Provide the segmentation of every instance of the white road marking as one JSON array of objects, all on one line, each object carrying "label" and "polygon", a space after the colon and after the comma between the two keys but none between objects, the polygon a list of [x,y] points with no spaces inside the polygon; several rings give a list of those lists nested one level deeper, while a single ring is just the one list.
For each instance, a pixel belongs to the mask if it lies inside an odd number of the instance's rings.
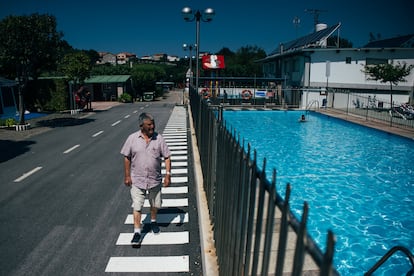
[{"label": "white road marking", "polygon": [[70,148],[63,152],[65,154],[69,153],[75,149],[81,146],[79,145],[81,144],[78,144]]},{"label": "white road marking", "polygon": [[139,111],[136,110],[134,110],[133,113],[135,114]]},{"label": "white road marking", "polygon": [[[175,232],[161,232],[155,235],[151,232],[145,233],[142,240],[142,245],[158,245],[179,244],[185,244],[189,242],[189,231]],[[116,245],[131,245],[131,241],[133,237],[133,233],[120,233]]]},{"label": "white road marking", "polygon": [[188,160],[188,156],[186,155],[175,155],[170,157],[172,161],[181,160]]},{"label": "white road marking", "polygon": [[175,176],[171,177],[171,181],[173,184],[182,183],[188,183],[188,178],[187,176],[181,177],[173,177]]},{"label": "white road marking", "polygon": [[176,142],[180,142],[187,143],[187,139],[185,138],[179,138],[173,139],[167,138],[169,139],[165,139],[166,143],[168,144]]},{"label": "white road marking", "polygon": [[169,148],[171,151],[180,150],[185,150],[187,149],[187,145],[183,146],[169,146]]},{"label": "white road marking", "polygon": [[130,117],[132,115],[126,115],[124,118],[126,119]]},{"label": "white road marking", "polygon": [[[187,207],[188,205],[188,199],[186,198],[183,198],[179,199],[162,199],[162,208],[173,207]],[[147,198],[146,200],[145,198],[144,207],[150,207],[150,204]]]},{"label": "white road marking", "polygon": [[111,257],[104,272],[189,272],[189,255],[183,255],[183,256],[147,257]]},{"label": "white road marking", "polygon": [[92,137],[96,137],[103,133],[105,131],[100,131],[92,135]]},{"label": "white road marking", "polygon": [[[187,213],[158,213],[157,218],[157,222],[161,224],[174,223],[172,224],[184,223],[188,223],[189,219],[189,214]],[[141,219],[143,224],[144,223],[150,223],[150,215],[146,214],[142,214]],[[128,224],[132,225],[133,223],[133,215],[129,214],[125,220],[124,224]]]},{"label": "white road marking", "polygon": [[14,182],[20,182],[33,174],[42,169],[42,167],[38,166],[40,167],[37,167],[26,173],[25,173],[20,177],[14,180]]},{"label": "white road marking", "polygon": [[184,186],[180,187],[162,187],[162,194],[175,194],[188,193],[188,186]]},{"label": "white road marking", "polygon": [[[175,162],[171,162],[171,167],[186,167],[188,166],[188,162],[184,161],[186,162],[181,162],[173,161]],[[162,162],[162,167],[165,168],[165,162]]]},{"label": "white road marking", "polygon": [[[187,168],[181,169],[173,169],[175,168],[171,169],[171,173],[172,175],[177,174],[186,174],[188,173],[188,169]],[[161,172],[164,176],[166,172],[166,170],[164,169],[162,169]]]},{"label": "white road marking", "polygon": [[115,122],[110,126],[115,126],[121,122],[121,120],[119,120]]},{"label": "white road marking", "polygon": [[175,151],[171,151],[171,155],[173,156],[174,155],[187,155],[188,151],[187,153],[187,150],[177,150]]}]

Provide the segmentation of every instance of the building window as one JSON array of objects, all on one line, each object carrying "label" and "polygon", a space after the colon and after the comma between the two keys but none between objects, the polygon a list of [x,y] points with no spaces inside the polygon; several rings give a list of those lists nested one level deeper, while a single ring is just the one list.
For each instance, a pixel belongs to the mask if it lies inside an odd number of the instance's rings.
[{"label": "building window", "polygon": [[346,57],[346,64],[351,64],[351,60],[352,61],[351,57]]}]

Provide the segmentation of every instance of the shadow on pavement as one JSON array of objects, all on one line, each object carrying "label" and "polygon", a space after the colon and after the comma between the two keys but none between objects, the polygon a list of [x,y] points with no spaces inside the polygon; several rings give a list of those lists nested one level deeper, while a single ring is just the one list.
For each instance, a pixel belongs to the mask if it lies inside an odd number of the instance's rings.
[{"label": "shadow on pavement", "polygon": [[40,121],[36,123],[36,126],[45,127],[49,127],[53,128],[58,127],[62,127],[80,125],[88,123],[94,121],[94,119],[82,118],[83,119],[77,118],[73,118],[67,117],[65,118],[56,118],[45,120]]},{"label": "shadow on pavement", "polygon": [[30,141],[18,141],[4,140],[0,140],[0,153],[1,151],[0,158],[0,163],[7,161],[16,157],[17,156],[22,154],[30,150],[30,146],[36,142]]}]

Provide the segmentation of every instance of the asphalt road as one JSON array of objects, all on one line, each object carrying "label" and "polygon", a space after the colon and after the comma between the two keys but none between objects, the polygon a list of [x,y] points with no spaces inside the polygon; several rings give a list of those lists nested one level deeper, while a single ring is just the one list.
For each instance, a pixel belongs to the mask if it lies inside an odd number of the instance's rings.
[{"label": "asphalt road", "polygon": [[[176,102],[161,101],[120,105],[105,111],[98,112],[82,119],[77,119],[75,124],[70,124],[42,133],[21,141],[7,141],[7,157],[0,164],[0,275],[103,275],[110,256],[136,255],[143,254],[130,247],[117,247],[115,243],[120,232],[132,232],[131,226],[124,224],[125,216],[131,212],[131,203],[128,188],[123,185],[123,162],[119,152],[127,136],[138,129],[137,116],[144,111],[152,113],[155,117],[157,130],[162,133]],[[176,250],[168,247],[152,247],[149,252]],[[192,265],[191,269],[197,274],[200,270]],[[191,228],[196,232],[198,228],[194,224]],[[2,155],[6,152],[3,145]],[[190,204],[195,206],[195,201]]]}]

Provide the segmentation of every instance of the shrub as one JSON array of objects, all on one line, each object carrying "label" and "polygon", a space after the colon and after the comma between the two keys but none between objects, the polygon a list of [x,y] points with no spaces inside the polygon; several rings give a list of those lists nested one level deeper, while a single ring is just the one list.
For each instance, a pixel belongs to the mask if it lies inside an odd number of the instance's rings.
[{"label": "shrub", "polygon": [[13,126],[17,124],[17,121],[13,118],[9,118],[5,119],[0,119],[0,126],[12,127]]},{"label": "shrub", "polygon": [[121,102],[125,103],[128,102],[132,102],[132,97],[131,95],[127,93],[123,93],[123,95],[122,93],[118,100]]}]

